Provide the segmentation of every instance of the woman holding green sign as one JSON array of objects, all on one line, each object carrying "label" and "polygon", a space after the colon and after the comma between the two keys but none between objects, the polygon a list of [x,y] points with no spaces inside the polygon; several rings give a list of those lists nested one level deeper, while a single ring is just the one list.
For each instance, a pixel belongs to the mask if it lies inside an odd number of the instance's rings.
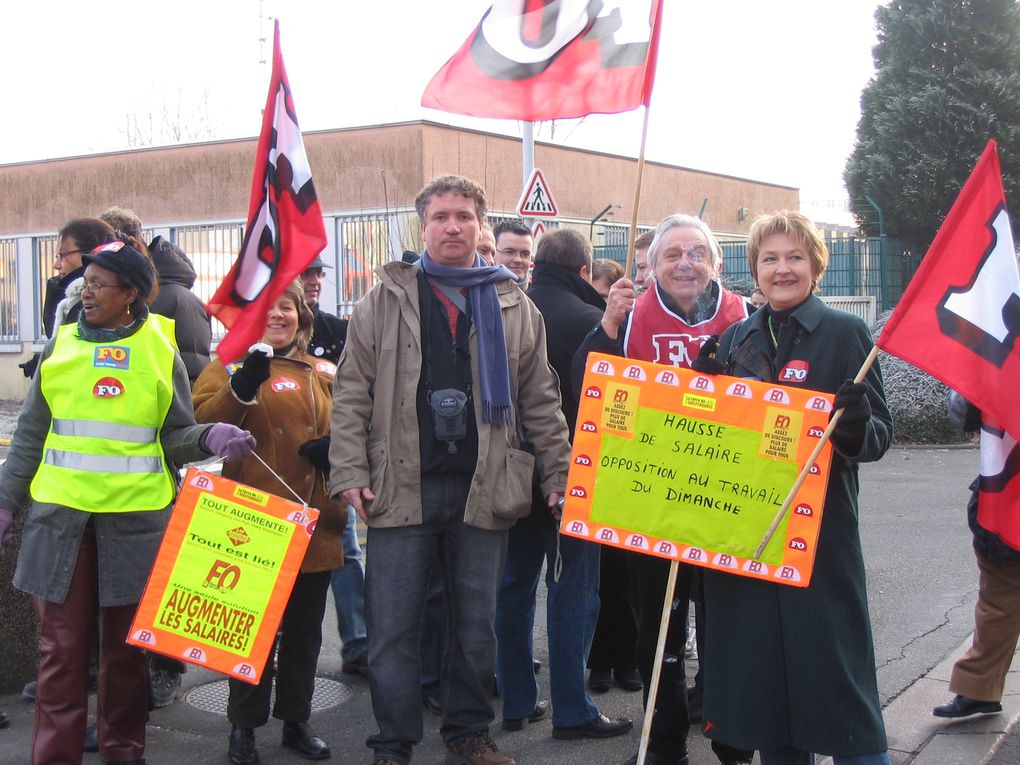
[{"label": "woman holding green sign", "polygon": [[[709,227],[698,218],[679,214],[668,217],[658,224],[647,253],[654,280],[639,296],[632,281],[624,277],[611,285],[603,320],[590,333],[574,358],[574,385],[580,389],[588,352],[606,353],[689,368],[704,342],[750,315],[750,308],[743,298],[723,288],[718,278],[722,260],[721,248]],[[678,604],[671,612],[645,763],[652,765],[688,765],[687,742],[690,720],[684,659],[688,604],[694,575],[692,566],[680,565],[673,602]],[[663,606],[671,564],[663,558],[627,552],[632,600],[638,620],[637,662],[644,684],[647,707]],[[749,762],[753,753],[715,746],[721,759],[734,765]]]},{"label": "woman holding green sign", "polygon": [[183,463],[215,456],[238,460],[252,453],[252,435],[231,424],[196,425],[187,370],[176,349],[172,322],[147,310],[157,276],[149,259],[120,241],[100,245],[81,257],[85,266],[79,320],[59,327],[42,353],[40,365],[26,397],[8,458],[0,473],[0,549],[9,535],[13,509],[28,506],[14,586],[34,596],[39,622],[39,664],[31,758],[32,763],[81,763],[88,708],[88,672],[93,634],[99,638],[97,721],[99,752],[104,762],[143,765],[149,689],[145,655],[125,641],[171,512],[177,484],[169,462]]},{"label": "woman holding green sign", "polygon": [[[260,446],[257,457],[224,468],[223,476],[290,499],[292,493],[321,512],[300,571],[296,579],[281,622],[278,638],[267,664],[271,668],[276,654],[276,700],[271,713],[284,721],[282,743],[307,759],[327,759],[331,754],[328,746],[308,725],[321,640],[321,626],[332,571],[343,565],[341,535],[347,520],[346,509],[328,497],[326,482],[329,471],[328,451],[334,364],[305,354],[312,332],[313,318],[299,283],[289,286],[268,311],[262,342],[250,349],[244,361],[226,366],[215,360],[198,376],[194,391],[195,410],[198,421],[222,420],[244,426],[254,434]],[[232,725],[227,756],[236,765],[250,765],[258,761],[254,730],[268,722],[274,672],[266,670],[257,686],[230,679],[227,715]]]},{"label": "woman holding green sign", "polygon": [[862,552],[858,531],[858,463],[881,459],[891,443],[892,425],[877,364],[871,367],[862,383],[851,383],[873,348],[869,330],[861,319],[829,308],[814,294],[828,264],[828,252],[818,231],[808,219],[797,212],[783,212],[758,218],[750,230],[747,251],[750,270],[768,303],[749,318],[726,331],[718,343],[706,343],[692,367],[701,372],[730,374],[836,394],[833,409],[844,409],[832,435],[833,455],[811,584],[802,589],[705,569],[704,576],[706,611],[705,662],[704,731],[713,741],[759,752],[762,765],[811,765],[815,753],[833,754],[835,765],[888,765],[887,744],[878,694]]}]

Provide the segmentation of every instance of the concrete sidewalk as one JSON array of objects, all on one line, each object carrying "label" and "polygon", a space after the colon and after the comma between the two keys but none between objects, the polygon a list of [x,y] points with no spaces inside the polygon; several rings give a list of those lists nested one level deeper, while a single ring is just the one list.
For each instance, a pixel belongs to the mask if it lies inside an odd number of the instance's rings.
[{"label": "concrete sidewalk", "polygon": [[[891,758],[894,764],[929,765],[978,765],[992,760],[1000,746],[1011,745],[1013,739],[1020,739],[1017,722],[1020,717],[1020,661],[1014,656],[1013,666],[1007,677],[1002,703],[1002,714],[984,715],[958,720],[946,720],[932,715],[932,709],[951,700],[949,682],[953,664],[972,645],[970,636],[964,642],[884,708],[883,714],[887,729]],[[1010,760],[1015,765],[1019,760]]]}]

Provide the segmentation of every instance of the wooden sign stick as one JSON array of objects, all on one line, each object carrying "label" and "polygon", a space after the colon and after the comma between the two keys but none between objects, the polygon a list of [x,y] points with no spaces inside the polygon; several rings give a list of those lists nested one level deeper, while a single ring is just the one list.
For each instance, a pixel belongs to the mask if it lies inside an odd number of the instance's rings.
[{"label": "wooden sign stick", "polygon": [[[844,410],[839,408],[833,414],[822,436],[798,476],[794,484],[754,553],[754,558],[759,560],[787,512],[795,496],[800,489],[823,448],[830,438]],[[861,383],[876,359],[879,350],[878,346],[874,346],[863,363],[853,382]]]},{"label": "wooden sign stick", "polygon": [[643,173],[645,162],[645,149],[650,107],[645,105],[642,131],[636,176],[632,213],[629,231],[627,254],[624,273],[625,278],[630,279],[634,263],[634,248],[640,201]]},{"label": "wooden sign stick", "polygon": [[[650,733],[655,707],[661,671],[661,666],[664,654],[664,645],[669,625],[679,564],[677,560],[671,560],[658,636],[656,650],[645,711],[637,760],[635,765],[644,765],[649,743]],[[684,661],[684,656],[679,656],[677,660]]]}]

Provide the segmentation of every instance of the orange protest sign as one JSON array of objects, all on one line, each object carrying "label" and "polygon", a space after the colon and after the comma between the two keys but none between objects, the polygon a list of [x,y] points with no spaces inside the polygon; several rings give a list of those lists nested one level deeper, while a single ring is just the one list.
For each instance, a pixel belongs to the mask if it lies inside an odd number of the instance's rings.
[{"label": "orange protest sign", "polygon": [[832,403],[831,394],[721,375],[709,376],[680,368],[607,355],[590,354],[583,385],[560,533],[625,549],[799,587],[808,587],[812,572],[831,458],[831,446],[826,442],[778,531],[758,559],[753,553],[825,429]]},{"label": "orange protest sign", "polygon": [[319,514],[317,510],[194,468],[188,470],[128,637],[128,643],[196,664],[247,682],[258,683]]}]

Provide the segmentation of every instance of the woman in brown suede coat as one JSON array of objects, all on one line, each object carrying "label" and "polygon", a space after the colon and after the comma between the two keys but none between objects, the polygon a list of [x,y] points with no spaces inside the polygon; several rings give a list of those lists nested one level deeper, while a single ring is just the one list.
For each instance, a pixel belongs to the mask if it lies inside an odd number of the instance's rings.
[{"label": "woman in brown suede coat", "polygon": [[[283,743],[309,760],[330,757],[329,746],[308,727],[316,664],[321,644],[321,626],[331,571],[343,565],[341,534],[346,521],[345,508],[329,498],[327,489],[329,433],[334,365],[304,353],[311,333],[312,317],[299,286],[291,285],[268,311],[262,343],[272,347],[272,355],[253,346],[244,361],[224,367],[218,360],[210,364],[196,380],[193,396],[197,421],[226,421],[247,428],[257,438],[257,454],[306,502],[321,513],[281,623],[277,646],[276,699],[272,715],[284,721]],[[235,765],[249,765],[258,761],[253,729],[268,722],[273,672],[265,672],[258,686],[231,680],[227,715],[233,725],[227,754]],[[224,467],[223,476],[290,499],[294,497],[255,456]]]}]

